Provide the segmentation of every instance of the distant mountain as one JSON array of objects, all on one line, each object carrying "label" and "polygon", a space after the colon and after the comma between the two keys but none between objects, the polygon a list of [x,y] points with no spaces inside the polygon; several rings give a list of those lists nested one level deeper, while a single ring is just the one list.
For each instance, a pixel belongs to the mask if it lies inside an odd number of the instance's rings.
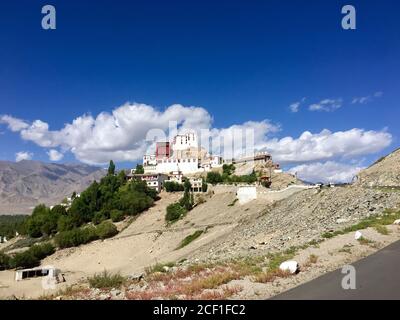
[{"label": "distant mountain", "polygon": [[30,161],[24,160],[19,162],[0,161],[0,214],[27,214],[31,213],[33,207],[40,203],[44,203],[48,205],[53,205],[60,202],[64,198],[70,196],[74,191],[79,192],[83,191],[89,184],[95,180],[99,180],[106,174],[106,170],[100,168],[82,164],[66,164],[44,163],[36,161]]}]

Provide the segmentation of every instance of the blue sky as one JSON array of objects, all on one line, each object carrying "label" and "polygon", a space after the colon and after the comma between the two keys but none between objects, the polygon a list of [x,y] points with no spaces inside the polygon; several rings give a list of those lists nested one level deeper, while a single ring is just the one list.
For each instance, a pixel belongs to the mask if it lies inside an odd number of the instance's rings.
[{"label": "blue sky", "polygon": [[[102,112],[111,113],[128,102],[146,104],[162,118],[163,112],[173,104],[182,105],[181,116],[195,107],[201,117],[211,117],[213,122],[198,121],[218,130],[250,121],[269,123],[260,130],[266,137],[260,141],[286,168],[297,167],[305,172],[316,169],[316,165],[338,171],[344,168],[351,173],[399,146],[399,120],[400,22],[398,16],[400,5],[399,1],[319,1],[176,1],[52,1],[16,0],[0,4],[0,118],[0,159],[14,161],[17,153],[22,152],[36,160],[49,161],[49,149],[62,153],[64,162],[79,161],[94,163],[111,155],[124,167],[135,163],[140,150],[140,130],[135,130],[142,122],[140,108],[129,108],[130,112],[136,112],[131,135],[139,135],[114,150],[112,142],[101,146],[100,136],[94,137],[88,149],[80,150],[81,146],[59,141],[58,132],[77,118],[90,115],[95,119]],[[41,7],[46,4],[55,5],[57,12],[57,30],[41,29]],[[357,30],[342,30],[341,25],[341,8],[346,4],[353,4],[357,13]],[[312,137],[311,142],[299,147],[299,138],[306,130],[315,136],[327,128],[331,133]],[[18,130],[10,130],[10,120],[4,120],[4,114],[24,122]],[[48,131],[32,126],[34,119],[49,125]],[[294,154],[284,149],[286,136],[294,140],[288,146]],[[290,105],[301,101],[298,112],[291,112]],[[312,154],[316,150],[322,151],[323,156],[307,157],[303,153]],[[337,153],[326,154],[332,143]],[[130,157],[120,156],[129,149]],[[79,140],[89,136],[81,133]],[[95,150],[96,143],[101,150]]]}]

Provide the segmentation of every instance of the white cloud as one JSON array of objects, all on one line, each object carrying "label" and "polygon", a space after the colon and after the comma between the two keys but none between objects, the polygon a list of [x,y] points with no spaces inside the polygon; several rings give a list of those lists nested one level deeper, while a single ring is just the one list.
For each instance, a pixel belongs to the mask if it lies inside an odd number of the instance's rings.
[{"label": "white cloud", "polygon": [[292,104],[289,107],[290,111],[294,113],[296,113],[300,110],[299,109],[301,103],[300,102],[296,102]]},{"label": "white cloud", "polygon": [[15,156],[15,161],[18,162],[22,161],[23,160],[31,160],[33,156],[33,153],[21,151],[21,152],[16,153]]},{"label": "white cloud", "polygon": [[53,148],[60,147],[65,151],[69,150],[82,162],[97,164],[107,163],[111,159],[118,161],[133,161],[141,158],[148,146],[145,140],[147,132],[152,129],[167,130],[171,121],[176,121],[181,129],[190,128],[197,129],[210,127],[212,119],[206,109],[195,107],[184,107],[178,104],[170,106],[163,113],[148,105],[136,104],[127,104],[115,109],[112,113],[102,112],[95,118],[90,115],[82,115],[64,126],[61,130],[51,131],[48,124],[40,120],[36,120],[31,124],[19,131],[24,140],[32,141],[42,147]]},{"label": "white cloud", "polygon": [[273,156],[276,161],[283,163],[296,163],[317,161],[334,159],[339,157],[344,158],[353,158],[359,156],[375,153],[380,151],[390,145],[392,140],[392,135],[384,130],[380,131],[367,131],[355,128],[347,131],[332,132],[328,130],[323,130],[319,133],[314,134],[308,131],[301,134],[299,138],[295,139],[291,137],[287,137],[280,139],[271,139],[267,141],[265,147]]},{"label": "white cloud", "polygon": [[[56,159],[62,154],[70,151],[80,161],[91,164],[105,164],[111,159],[118,162],[139,160],[149,151],[149,147],[153,145],[155,140],[165,140],[171,122],[176,122],[179,131],[194,130],[202,132],[201,139],[202,145],[215,154],[221,154],[226,157],[232,156],[236,157],[244,151],[267,150],[272,154],[274,160],[282,164],[297,164],[309,162],[333,160],[338,158],[349,159],[381,151],[391,143],[392,138],[391,134],[385,131],[367,131],[355,128],[347,131],[332,132],[326,129],[317,134],[306,131],[297,138],[285,137],[281,139],[274,138],[270,135],[280,131],[280,126],[268,120],[256,121],[249,121],[224,128],[212,128],[212,117],[206,109],[198,107],[187,107],[177,104],[160,111],[149,105],[136,104],[126,104],[113,110],[111,113],[103,112],[95,117],[85,114],[75,119],[59,130],[50,130],[50,125],[40,120],[36,120],[30,123],[11,117],[15,123],[23,123],[27,125],[19,126],[22,139],[33,142],[42,147],[54,150],[49,152],[49,157]],[[225,151],[233,145],[235,150],[230,154]],[[203,130],[209,131],[204,139]],[[212,145],[208,146],[207,140],[211,140]],[[177,133],[172,131],[170,135]],[[242,133],[236,136],[236,132]]]},{"label": "white cloud", "polygon": [[16,132],[28,127],[30,125],[24,121],[20,119],[18,119],[8,115],[4,115],[0,117],[0,123],[7,124],[8,127],[11,131]]},{"label": "white cloud", "polygon": [[351,182],[353,178],[360,170],[364,169],[363,167],[355,165],[350,165],[332,161],[328,161],[324,163],[319,162],[310,164],[304,164],[294,167],[289,170],[292,174],[297,174],[297,177],[304,181],[316,183],[318,182],[329,183],[346,183]]},{"label": "white cloud", "polygon": [[378,91],[370,95],[369,95],[361,97],[357,97],[353,98],[352,103],[353,104],[365,104],[371,102],[376,98],[379,98],[383,96],[383,92],[379,91]]},{"label": "white cloud", "polygon": [[342,106],[343,100],[339,98],[340,99],[325,99],[321,101],[318,103],[312,104],[309,106],[309,110],[312,111],[322,111],[329,112],[334,111]]},{"label": "white cloud", "polygon": [[63,160],[61,159],[65,156],[62,153],[54,149],[52,149],[47,152],[47,153],[49,157],[49,160],[52,161],[58,161]]},{"label": "white cloud", "polygon": [[293,113],[297,113],[298,112],[301,105],[306,99],[306,97],[303,98],[299,101],[293,103],[289,106],[289,110]]}]

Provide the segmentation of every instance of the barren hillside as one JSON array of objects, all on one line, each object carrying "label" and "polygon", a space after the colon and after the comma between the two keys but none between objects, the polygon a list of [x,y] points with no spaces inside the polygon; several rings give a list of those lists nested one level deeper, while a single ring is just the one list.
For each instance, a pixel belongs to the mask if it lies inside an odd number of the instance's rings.
[{"label": "barren hillside", "polygon": [[33,207],[40,203],[44,203],[48,205],[53,205],[60,202],[64,198],[71,195],[74,191],[79,192],[85,189],[89,184],[95,180],[99,180],[105,173],[101,168],[78,164],[64,164],[44,163],[36,161],[25,161],[15,162],[0,161],[0,214],[27,214],[31,213]]},{"label": "barren hillside", "polygon": [[[400,173],[400,168],[397,164],[398,151],[360,173],[364,181],[382,181],[379,187],[373,187],[369,184],[358,183],[346,186],[305,189],[294,194],[287,193],[287,197],[273,203],[268,197],[268,189],[262,189],[257,199],[241,206],[236,200],[236,186],[225,186],[211,187],[208,193],[202,195],[203,200],[182,219],[171,225],[167,225],[165,221],[166,207],[181,198],[181,193],[161,193],[161,199],[151,208],[140,215],[127,227],[115,237],[102,241],[97,241],[74,248],[60,250],[43,261],[43,265],[54,265],[65,273],[67,284],[76,283],[106,269],[112,272],[119,272],[125,276],[136,275],[156,263],[174,262],[180,265],[226,261],[228,259],[242,257],[261,257],[273,252],[280,252],[292,247],[297,247],[322,240],[322,234],[339,230],[356,223],[364,218],[381,214],[387,209],[400,209],[400,192],[398,188],[386,188],[388,178],[395,183]],[[38,279],[14,284],[12,271],[1,271],[0,276],[0,296],[29,293],[33,296],[42,294]],[[184,247],[178,248],[184,238],[201,231],[201,235]],[[351,236],[343,236],[339,242],[334,241],[327,245],[339,251],[338,245],[343,246],[343,241],[350,241]],[[391,228],[393,234],[381,243],[389,243],[398,237],[397,228]],[[373,232],[367,231],[374,239],[385,238]],[[328,252],[318,252],[326,257],[326,261],[330,260]],[[288,182],[283,174],[283,187]],[[379,180],[379,176],[386,176],[385,180]],[[326,271],[334,266],[327,264]],[[364,254],[362,249],[358,254]],[[178,263],[184,259],[184,263]]]},{"label": "barren hillside", "polygon": [[358,174],[356,184],[371,187],[384,186],[382,187],[389,186],[400,187],[400,149],[398,149],[390,154],[380,159],[374,164],[368,168],[364,170]]}]

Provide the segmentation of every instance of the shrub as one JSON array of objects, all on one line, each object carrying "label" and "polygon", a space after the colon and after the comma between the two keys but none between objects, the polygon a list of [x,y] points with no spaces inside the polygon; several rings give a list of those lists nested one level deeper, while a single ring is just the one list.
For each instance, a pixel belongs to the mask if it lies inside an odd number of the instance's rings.
[{"label": "shrub", "polygon": [[30,250],[26,250],[28,251],[18,253],[13,257],[12,262],[12,267],[17,268],[32,268],[38,266],[40,263],[40,259],[34,256],[33,252]]},{"label": "shrub", "polygon": [[204,231],[202,230],[197,230],[192,234],[186,237],[182,240],[180,244],[177,248],[178,249],[180,249],[186,246],[196,239],[202,235]]},{"label": "shrub", "polygon": [[113,222],[118,222],[123,220],[124,218],[124,213],[122,211],[118,210],[114,209],[116,210],[112,210],[110,214],[110,217]]},{"label": "shrub", "polygon": [[135,171],[136,174],[144,174],[144,169],[143,165],[137,164]]},{"label": "shrub", "polygon": [[0,270],[5,270],[10,268],[11,258],[6,254],[2,252],[0,252]]},{"label": "shrub", "polygon": [[165,263],[156,263],[155,265],[145,268],[145,271],[147,275],[149,275],[155,273],[163,273],[167,272],[166,270],[175,266],[175,263],[173,262],[169,262]]},{"label": "shrub", "polygon": [[202,192],[205,192],[203,193],[207,192],[208,188],[208,184],[206,183],[204,179],[202,179]]},{"label": "shrub", "polygon": [[230,175],[232,175],[235,170],[235,166],[232,164],[224,164],[222,168],[223,170],[223,174],[225,174],[229,176]]},{"label": "shrub", "polygon": [[34,245],[27,251],[31,251],[31,252],[37,259],[41,260],[55,252],[55,250],[54,246],[50,243],[49,242],[47,243]]},{"label": "shrub", "polygon": [[386,226],[382,225],[376,225],[375,228],[377,232],[383,235],[388,235],[389,233],[389,231]]},{"label": "shrub", "polygon": [[33,211],[31,216],[26,220],[25,225],[26,230],[29,235],[30,236],[34,238],[38,238],[42,236],[43,234],[42,228],[45,223],[48,222],[49,215],[50,213],[50,209],[45,206],[44,204],[39,204],[41,205],[36,206]]},{"label": "shrub", "polygon": [[179,203],[172,203],[174,204],[170,204],[167,208],[167,212],[165,217],[166,221],[170,222],[174,222],[179,219],[187,212],[185,208]]},{"label": "shrub", "polygon": [[57,224],[57,228],[59,232],[68,231],[78,227],[78,223],[76,221],[73,216],[69,215],[67,216],[61,216],[58,220]]},{"label": "shrub", "polygon": [[0,215],[0,236],[4,237],[4,236],[8,238],[9,239],[13,238],[16,234],[17,231],[20,235],[25,233],[25,221],[30,217],[26,215]]},{"label": "shrub", "polygon": [[99,238],[104,239],[111,237],[117,234],[118,232],[118,231],[115,225],[110,222],[108,222],[104,221],[96,227],[96,233]]},{"label": "shrub", "polygon": [[172,181],[165,181],[164,183],[164,187],[167,192],[171,192],[184,191],[184,186],[182,184]]},{"label": "shrub", "polygon": [[93,227],[89,227],[85,228],[77,228],[67,231],[61,232],[55,237],[55,241],[58,247],[63,248],[73,247],[90,242],[94,240],[98,239],[97,228]]},{"label": "shrub", "polygon": [[193,195],[190,191],[191,191],[191,185],[189,181],[187,179],[184,184],[184,193],[183,197],[179,200],[179,204],[187,210],[185,211],[190,211],[193,207],[194,204]]},{"label": "shrub", "polygon": [[206,182],[214,185],[220,183],[224,182],[223,181],[221,174],[220,174],[216,172],[209,172],[207,173]]},{"label": "shrub", "polygon": [[88,281],[91,287],[94,288],[104,289],[109,288],[119,288],[126,282],[126,278],[125,278],[119,274],[111,274],[105,270],[100,274],[96,274],[92,277],[88,278]]},{"label": "shrub", "polygon": [[110,216],[107,212],[103,211],[100,211],[95,214],[92,220],[93,223],[96,224],[96,225],[101,223],[101,222],[110,218]]}]

